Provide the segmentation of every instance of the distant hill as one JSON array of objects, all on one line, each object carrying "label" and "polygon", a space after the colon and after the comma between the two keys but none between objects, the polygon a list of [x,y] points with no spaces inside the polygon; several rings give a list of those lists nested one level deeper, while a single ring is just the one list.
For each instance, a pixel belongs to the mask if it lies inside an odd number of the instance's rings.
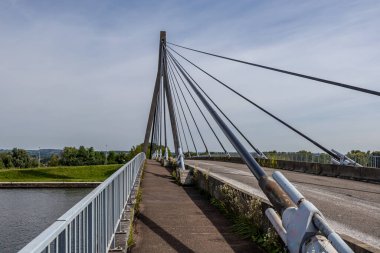
[{"label": "distant hill", "polygon": [[[41,149],[40,151],[41,159],[49,159],[52,155],[57,154],[55,155],[60,155],[62,152],[62,150],[60,149]],[[26,150],[29,155],[33,157],[38,157],[39,154],[39,150]],[[10,152],[12,150],[6,149],[0,149],[0,153]]]},{"label": "distant hill", "polygon": [[[41,149],[40,151],[41,159],[48,159],[53,155],[59,155],[63,152],[62,151],[61,149]],[[34,157],[38,157],[39,153],[39,150],[27,150],[27,151],[29,155]]]}]

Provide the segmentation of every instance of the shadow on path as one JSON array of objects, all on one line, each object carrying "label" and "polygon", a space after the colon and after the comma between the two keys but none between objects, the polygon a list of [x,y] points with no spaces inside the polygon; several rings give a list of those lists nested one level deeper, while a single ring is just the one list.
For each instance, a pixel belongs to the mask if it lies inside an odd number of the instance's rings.
[{"label": "shadow on path", "polygon": [[159,236],[166,242],[174,249],[178,252],[189,253],[194,253],[194,251],[189,248],[175,237],[169,233],[161,227],[156,223],[147,217],[143,214],[138,214],[138,219],[148,227],[155,233]]},{"label": "shadow on path", "polygon": [[225,217],[216,207],[212,206],[209,201],[207,196],[201,194],[199,190],[193,186],[187,186],[182,188],[193,202],[206,217],[210,221],[223,237],[226,242],[227,242],[234,252],[253,252],[264,253],[264,251],[258,246],[248,239],[242,239],[232,231],[232,222]]}]

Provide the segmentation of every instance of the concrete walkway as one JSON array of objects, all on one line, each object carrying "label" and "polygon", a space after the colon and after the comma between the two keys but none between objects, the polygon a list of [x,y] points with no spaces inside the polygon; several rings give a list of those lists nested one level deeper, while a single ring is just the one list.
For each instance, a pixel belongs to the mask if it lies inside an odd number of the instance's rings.
[{"label": "concrete walkway", "polygon": [[193,187],[183,187],[176,184],[172,179],[169,171],[159,165],[156,161],[148,160],[143,181],[141,185],[142,189],[142,202],[140,206],[140,213],[137,218],[136,223],[136,244],[132,249],[132,253],[167,252],[179,252],[183,253],[198,252],[205,252],[209,253],[216,252],[220,253],[225,252],[264,252],[252,243],[252,242],[238,238],[231,230],[231,223],[214,207]]}]

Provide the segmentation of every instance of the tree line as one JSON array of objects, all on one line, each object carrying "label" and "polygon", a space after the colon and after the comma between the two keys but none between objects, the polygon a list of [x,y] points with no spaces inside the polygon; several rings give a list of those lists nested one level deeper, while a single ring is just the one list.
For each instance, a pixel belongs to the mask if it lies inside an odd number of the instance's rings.
[{"label": "tree line", "polygon": [[[124,164],[133,158],[142,148],[140,146],[134,147],[128,152],[120,151],[111,151],[107,152],[101,151],[97,151],[92,147],[87,148],[81,145],[79,148],[73,147],[65,147],[60,154],[54,154],[47,158],[41,159],[40,166],[77,166],[91,165],[114,164]],[[10,151],[0,152],[0,168],[33,168],[39,166],[39,161],[38,156],[31,156],[25,149],[14,148]]]},{"label": "tree line", "polygon": [[[78,166],[91,165],[114,164],[123,164],[129,161],[136,155],[142,151],[143,144],[135,145],[128,152],[120,151],[111,151],[107,152],[101,151],[97,151],[92,147],[87,148],[83,146],[77,147],[65,147],[60,154],[54,154],[47,158],[42,159],[40,162],[40,166]],[[38,157],[30,155],[25,149],[13,148],[11,151],[0,152],[0,169],[5,168],[33,168],[39,166]],[[284,152],[272,151],[264,152],[269,159],[290,160],[297,160],[309,162],[330,163],[331,158],[328,154],[322,153],[317,154],[302,150],[297,152]],[[352,150],[346,154],[348,157],[365,166],[372,166],[368,163],[369,158],[376,159],[376,166],[380,165],[380,151],[368,152],[357,150]],[[153,149],[156,150],[159,146],[153,145]],[[147,156],[149,157],[150,149],[149,147]],[[162,148],[162,153],[164,154],[164,148]],[[169,156],[171,153],[169,149]]]}]

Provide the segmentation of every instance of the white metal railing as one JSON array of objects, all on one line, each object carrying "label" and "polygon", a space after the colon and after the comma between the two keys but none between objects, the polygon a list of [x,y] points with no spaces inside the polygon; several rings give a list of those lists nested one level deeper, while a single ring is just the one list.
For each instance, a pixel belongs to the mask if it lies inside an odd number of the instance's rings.
[{"label": "white metal railing", "polygon": [[59,218],[50,226],[22,249],[18,253],[38,253],[42,252],[51,253],[106,253],[110,248],[125,206],[129,198],[135,183],[146,157],[144,153],[139,153],[130,161],[124,165],[96,188]]}]

